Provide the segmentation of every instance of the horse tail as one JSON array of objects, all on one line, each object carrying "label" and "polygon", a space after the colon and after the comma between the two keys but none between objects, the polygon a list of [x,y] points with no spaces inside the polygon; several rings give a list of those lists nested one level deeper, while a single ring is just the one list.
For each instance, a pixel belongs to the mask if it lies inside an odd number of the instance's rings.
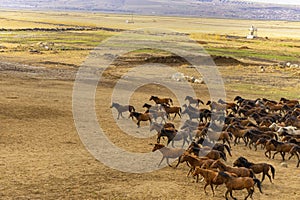
[{"label": "horse tail", "polygon": [[232,157],[231,151],[228,145],[224,144],[224,146],[226,149],[229,155]]},{"label": "horse tail", "polygon": [[219,150],[220,154],[220,157],[225,161],[227,161],[226,154],[224,152],[220,151]]},{"label": "horse tail", "polygon": [[276,132],[274,135],[276,140],[278,141],[278,136]]},{"label": "horse tail", "polygon": [[134,107],[134,106],[129,105],[129,112],[135,112],[136,111]]},{"label": "horse tail", "polygon": [[181,157],[182,155],[178,157],[178,162],[175,167],[176,169],[180,163]]},{"label": "horse tail", "polygon": [[233,138],[233,134],[230,132],[228,132],[230,139],[231,141]]},{"label": "horse tail", "polygon": [[263,193],[261,187],[261,183],[258,179],[254,178],[256,179],[252,179],[254,180],[254,184],[257,184],[258,190],[259,188],[260,193]]},{"label": "horse tail", "polygon": [[252,169],[248,169],[250,170],[250,177],[254,179],[256,178],[256,177]]},{"label": "horse tail", "polygon": [[269,166],[271,169],[272,175],[273,180],[275,176],[275,169],[270,163]]},{"label": "horse tail", "polygon": [[170,97],[169,100],[171,104],[172,105],[173,105],[173,101]]},{"label": "horse tail", "polygon": [[159,144],[160,143],[161,133],[162,132],[158,132],[157,135],[157,143]]},{"label": "horse tail", "polygon": [[199,106],[200,102],[203,106],[204,104],[204,103],[201,99],[197,99],[197,104],[199,108]]}]

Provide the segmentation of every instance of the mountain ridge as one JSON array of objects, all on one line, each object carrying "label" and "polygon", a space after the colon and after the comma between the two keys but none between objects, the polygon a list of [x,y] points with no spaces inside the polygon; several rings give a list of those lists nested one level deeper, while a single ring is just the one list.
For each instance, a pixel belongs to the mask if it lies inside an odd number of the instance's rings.
[{"label": "mountain ridge", "polygon": [[46,1],[38,0],[16,0],[12,1],[8,0],[2,0],[0,3],[0,8],[5,9],[9,8],[14,9],[52,10],[65,11],[77,11],[100,12],[125,13],[130,14],[155,15],[172,16],[188,16],[201,17],[224,18],[254,19],[265,20],[275,20],[300,21],[300,6],[296,6],[275,4],[258,3],[240,0],[172,0],[168,1],[162,0],[143,0],[142,2],[138,0],[103,0],[99,1],[95,0],[88,0],[84,1],[78,0],[50,0]]}]

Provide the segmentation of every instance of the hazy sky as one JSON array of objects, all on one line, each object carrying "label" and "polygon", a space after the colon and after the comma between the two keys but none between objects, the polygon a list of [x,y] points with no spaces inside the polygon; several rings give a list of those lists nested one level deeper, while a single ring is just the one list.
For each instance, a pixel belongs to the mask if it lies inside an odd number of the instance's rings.
[{"label": "hazy sky", "polygon": [[259,2],[268,3],[272,3],[285,4],[300,5],[300,0],[246,0],[248,1]]}]

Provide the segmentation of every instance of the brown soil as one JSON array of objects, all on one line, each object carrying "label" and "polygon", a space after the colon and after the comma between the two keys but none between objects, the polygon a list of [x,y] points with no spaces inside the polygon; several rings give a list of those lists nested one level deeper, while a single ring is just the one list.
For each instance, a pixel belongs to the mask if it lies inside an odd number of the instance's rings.
[{"label": "brown soil", "polygon": [[[211,189],[207,187],[208,195],[203,192],[204,183],[195,183],[195,179],[185,176],[189,168],[183,163],[176,169],[168,167],[149,173],[136,174],[120,172],[102,164],[90,155],[82,143],[75,128],[72,112],[72,93],[76,70],[64,70],[40,68],[8,63],[1,63],[0,68],[0,156],[0,199],[7,199],[204,199],[224,199],[225,186],[221,186],[216,189],[216,196],[212,197]],[[233,157],[228,159],[227,164],[231,164],[239,156],[244,156],[254,162],[268,162],[276,168],[276,176],[273,184],[266,180],[263,184],[263,194],[255,190],[254,199],[299,199],[300,169],[295,167],[296,163],[295,158],[287,162],[289,168],[281,167],[280,156],[271,161],[263,155],[264,151],[260,149],[258,151],[250,150],[242,145],[233,146]],[[150,152],[152,148],[149,143],[155,143],[155,136],[144,139],[135,138],[123,133],[116,126],[109,107],[111,102],[110,98],[116,78],[108,74],[98,87],[96,97],[96,109],[98,118],[111,141],[116,145],[132,152]],[[282,78],[282,73],[277,71],[269,71],[267,75],[262,73],[257,73],[257,67],[241,68],[243,76],[236,74],[237,67],[226,67],[221,70],[226,84],[230,85],[238,82],[255,83],[265,80],[264,84],[283,84],[279,86],[291,86]],[[130,101],[138,110],[142,112],[142,104],[149,101],[149,95],[168,96],[174,97],[171,92],[156,85],[148,85],[137,89]],[[206,102],[209,97],[206,86],[194,84],[194,88],[198,91],[197,95]],[[226,95],[231,102],[235,95],[239,95],[254,99],[258,96],[239,92],[229,88]],[[246,191],[239,191],[233,193],[239,200],[246,195]],[[147,129],[147,123],[142,123],[142,130]],[[182,69],[188,74],[193,69]],[[136,127],[131,131],[140,131]],[[296,81],[299,79],[295,78],[289,80]],[[174,123],[179,123],[177,118]]]}]

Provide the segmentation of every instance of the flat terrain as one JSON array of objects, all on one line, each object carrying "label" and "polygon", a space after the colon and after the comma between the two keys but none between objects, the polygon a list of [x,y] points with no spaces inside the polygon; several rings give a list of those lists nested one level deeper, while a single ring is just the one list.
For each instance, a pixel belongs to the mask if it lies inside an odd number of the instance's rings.
[{"label": "flat terrain", "polygon": [[[13,14],[6,14],[5,19],[1,18],[1,26],[5,29],[16,29],[0,31],[0,45],[2,49],[0,56],[0,191],[0,199],[202,199],[222,199],[225,192],[225,186],[220,186],[216,191],[216,196],[212,197],[211,190],[207,187],[208,195],[203,192],[204,183],[196,183],[192,177],[186,177],[189,168],[184,164],[175,169],[167,167],[148,173],[137,174],[121,172],[104,165],[93,157],[82,144],[75,127],[72,109],[72,95],[76,72],[91,50],[104,39],[119,33],[115,31],[96,30],[90,31],[52,31],[16,30],[23,28],[61,28],[82,26],[88,20],[88,27],[99,27],[127,29],[131,24],[125,24],[123,15],[106,15],[110,19],[99,22],[105,15],[81,13],[50,13],[20,12]],[[258,21],[265,31],[270,40],[261,39],[249,41],[242,38],[251,22],[234,20],[235,26],[227,27],[224,31],[224,20],[189,19],[184,32],[181,25],[187,19],[175,18],[162,18],[166,27],[177,31],[188,33],[215,56],[226,55],[241,61],[239,64],[231,63],[225,58],[217,65],[225,84],[227,101],[232,101],[236,95],[252,99],[263,97],[278,100],[282,96],[293,99],[300,99],[299,68],[280,67],[279,62],[299,63],[299,23]],[[121,76],[125,74],[132,65],[125,62],[117,62],[107,70],[97,88],[95,104],[97,117],[108,138],[117,146],[131,152],[150,152],[152,148],[148,143],[155,143],[156,139],[154,135],[144,139],[133,137],[121,131],[116,125],[115,117],[110,107],[112,94],[115,84]],[[264,156],[264,150],[250,150],[241,144],[232,147],[233,157],[229,157],[227,164],[231,164],[239,156],[243,156],[254,162],[268,162],[277,169],[273,185],[266,179],[263,184],[263,195],[256,189],[253,199],[299,199],[300,169],[295,167],[296,163],[295,158],[286,162],[288,167],[282,167],[280,156],[270,160]],[[167,89],[150,83],[137,89],[130,99],[130,103],[134,105],[138,111],[143,111],[142,105],[148,101],[151,95],[175,97],[173,93]],[[210,99],[206,84],[192,84],[197,96],[205,101]],[[195,72],[185,64],[171,63],[175,69],[191,76]],[[124,58],[135,60],[137,56],[145,54],[160,58],[161,53],[145,51],[131,54]],[[148,132],[148,123],[144,122],[139,130],[133,122],[129,132],[140,133]],[[132,25],[135,28],[147,27],[148,16]],[[208,24],[204,31],[195,31],[198,27],[192,25],[193,21],[199,21],[203,27]],[[246,192],[233,192],[238,199],[244,198]],[[131,121],[126,116],[118,121]],[[177,117],[174,122],[178,127],[180,123]],[[120,92],[127,92],[128,88],[124,87]],[[229,38],[224,35],[236,36],[238,38]],[[165,75],[171,83],[170,75]],[[266,71],[260,70],[263,65]],[[249,47],[240,49],[243,45]],[[8,21],[4,26],[3,20]],[[112,18],[117,19],[109,23]],[[45,45],[53,49],[48,50]],[[178,99],[174,103],[178,105]]]}]

